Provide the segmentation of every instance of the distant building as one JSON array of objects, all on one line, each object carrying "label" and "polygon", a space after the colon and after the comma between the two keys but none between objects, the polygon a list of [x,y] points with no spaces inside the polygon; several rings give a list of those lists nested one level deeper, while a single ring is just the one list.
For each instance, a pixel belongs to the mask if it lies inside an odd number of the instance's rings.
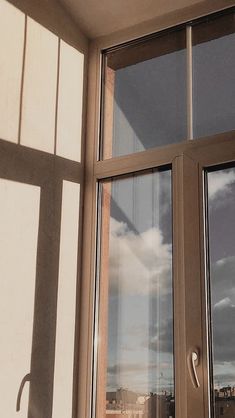
[{"label": "distant building", "polygon": [[106,392],[106,418],[122,418],[124,412],[125,414],[125,418],[143,418],[143,411],[144,405],[138,402],[139,395],[137,393],[130,391],[126,389],[121,388],[114,392]]},{"label": "distant building", "polygon": [[220,389],[216,389],[214,392],[215,400],[214,404],[215,406],[215,418],[234,418],[235,416],[235,387],[233,387],[227,386]]},{"label": "distant building", "polygon": [[173,418],[175,417],[175,413],[174,398],[170,395],[165,394],[165,395],[152,394],[149,399],[145,402],[144,409],[144,414],[143,418]]}]

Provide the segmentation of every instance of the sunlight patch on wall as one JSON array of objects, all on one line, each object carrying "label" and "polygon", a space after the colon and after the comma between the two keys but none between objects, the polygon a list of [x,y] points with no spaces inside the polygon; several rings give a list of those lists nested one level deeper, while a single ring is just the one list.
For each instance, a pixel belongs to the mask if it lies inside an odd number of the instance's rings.
[{"label": "sunlight patch on wall", "polygon": [[0,138],[8,141],[18,143],[19,112],[20,108],[20,97],[22,70],[24,39],[25,15],[5,0],[1,0],[0,3]]},{"label": "sunlight patch on wall", "polygon": [[60,59],[59,86],[58,109],[57,136],[57,155],[76,161],[81,161],[81,139],[82,117],[83,78],[84,55],[61,40]]},{"label": "sunlight patch on wall", "polygon": [[36,267],[40,196],[40,187],[33,186],[0,179],[0,197],[1,201],[0,210],[0,280],[1,284],[0,299],[0,332],[1,336],[0,351],[0,390],[1,396],[0,415],[5,418],[26,418],[28,411],[29,383],[26,384],[22,395],[20,411],[16,412],[17,397],[21,382],[24,376],[30,372],[34,308],[34,302]]},{"label": "sunlight patch on wall", "polygon": [[28,17],[27,30],[26,55],[24,80],[23,97],[22,122],[21,137],[21,144],[40,150],[52,153],[54,152],[55,122],[56,89],[57,81],[58,40],[58,38],[49,31]]},{"label": "sunlight patch on wall", "polygon": [[64,181],[63,188],[61,231],[60,254],[57,314],[56,343],[54,385],[53,408],[53,418],[71,418],[72,414],[73,375],[74,344],[75,328],[76,302],[77,266],[78,236],[80,184]]}]

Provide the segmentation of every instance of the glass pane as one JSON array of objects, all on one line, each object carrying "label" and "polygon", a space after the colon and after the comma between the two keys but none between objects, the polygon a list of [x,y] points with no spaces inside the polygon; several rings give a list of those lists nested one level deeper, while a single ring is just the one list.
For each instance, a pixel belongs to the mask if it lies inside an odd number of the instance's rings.
[{"label": "glass pane", "polygon": [[20,95],[22,72],[24,39],[25,17],[23,13],[15,8],[8,2],[4,0],[0,0],[0,93],[0,138],[17,143],[18,141],[19,116],[20,110]]},{"label": "glass pane", "polygon": [[199,24],[193,28],[193,82],[194,130],[194,137],[210,135],[235,129],[235,74],[234,70],[235,64],[235,26],[234,13],[208,22]]},{"label": "glass pane", "polygon": [[234,417],[235,375],[235,331],[234,327],[235,317],[235,248],[234,244],[235,230],[235,220],[234,216],[235,204],[235,168],[224,169],[224,170],[209,172],[207,177],[208,181],[208,213],[209,235],[209,255],[211,302],[212,338],[212,358],[213,362],[212,373],[212,395],[214,414],[214,418],[219,418],[223,413],[225,417]]},{"label": "glass pane", "polygon": [[22,122],[21,131],[21,144],[36,149],[52,153],[54,153],[55,127],[56,94],[57,76],[58,48],[58,39],[55,35],[33,20],[27,17],[27,31],[26,54],[23,94]]},{"label": "glass pane", "polygon": [[20,412],[16,411],[17,398],[23,377],[30,373],[31,367],[32,336],[33,332],[36,265],[38,235],[40,192],[39,187],[22,184],[0,179],[0,251],[1,255],[0,270],[0,368],[0,415],[5,418],[24,418],[28,416],[29,382],[26,383],[21,399]]},{"label": "glass pane", "polygon": [[57,139],[56,150],[57,155],[77,161],[81,161],[81,137],[82,119],[83,85],[83,75],[84,55],[61,40],[60,57],[60,67],[59,80],[58,103],[57,128]]},{"label": "glass pane", "polygon": [[178,31],[173,33],[118,50],[120,51],[106,53],[105,81],[103,90],[104,102],[103,135],[103,157],[119,156],[145,150],[151,148],[179,142],[185,140],[187,135],[186,116],[186,66],[185,31]]},{"label": "glass pane", "polygon": [[172,296],[172,241],[171,198],[171,172],[153,170],[146,173],[102,183],[102,210],[99,299],[98,358],[96,417],[119,417],[122,413],[129,418],[167,418],[174,417],[173,323]]},{"label": "glass pane", "polygon": [[55,364],[54,381],[53,412],[53,418],[72,418],[73,377],[74,344],[75,328],[76,304],[77,270],[78,234],[79,212],[80,184],[64,181],[63,186],[62,211],[61,228],[60,253],[57,311],[56,338]]}]

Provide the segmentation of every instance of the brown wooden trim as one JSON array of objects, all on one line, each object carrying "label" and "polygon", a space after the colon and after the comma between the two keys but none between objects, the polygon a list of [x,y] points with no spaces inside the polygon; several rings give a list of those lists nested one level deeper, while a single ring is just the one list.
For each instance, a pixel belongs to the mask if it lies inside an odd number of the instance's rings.
[{"label": "brown wooden trim", "polygon": [[105,74],[103,84],[103,91],[104,89],[103,97],[103,104],[102,102],[103,107],[102,136],[102,145],[103,159],[107,159],[112,157],[112,150],[113,128],[114,97],[115,75],[115,71],[107,66],[106,65],[104,70]]},{"label": "brown wooden trim", "polygon": [[185,30],[174,29],[176,31],[169,33],[164,33],[160,37],[158,33],[155,38],[145,40],[141,40],[131,45],[125,47],[121,47],[119,50],[111,51],[107,53],[107,64],[108,68],[115,70],[139,63],[150,59],[171,53],[176,51],[181,50],[186,48],[186,35]]},{"label": "brown wooden trim", "polygon": [[182,234],[184,218],[183,205],[183,189],[182,185],[183,171],[183,157],[176,157],[173,162],[172,169],[172,181],[173,191],[172,195],[173,201],[173,284],[174,306],[174,352],[175,374],[175,412],[176,418],[187,418],[187,405],[185,401],[186,393],[187,390],[185,377],[186,373],[186,365],[185,361],[186,353],[186,330],[184,322],[185,320],[185,290],[184,267],[183,263],[184,255],[183,237]]},{"label": "brown wooden trim", "polygon": [[[198,164],[185,155],[176,159],[176,181],[174,187],[174,203],[175,207],[174,222],[174,277],[176,289],[175,292],[175,320],[177,320],[175,327],[176,391],[176,418],[189,417],[196,418],[205,416],[204,391],[207,390],[204,384],[204,363],[205,359],[202,330],[201,297],[202,292],[201,287],[201,253],[199,227],[199,194],[198,171]],[[200,360],[197,370],[200,384],[199,389],[193,386],[188,366],[189,357],[192,350],[199,350]]]},{"label": "brown wooden trim", "polygon": [[207,167],[215,165],[222,164],[226,162],[232,162],[235,158],[235,131],[225,134],[219,135],[215,137],[212,137],[210,141],[205,142],[205,144],[195,141],[194,147],[188,147],[185,151],[187,154],[189,156],[200,163],[202,167]]},{"label": "brown wooden trim", "polygon": [[79,313],[80,323],[78,351],[78,377],[77,410],[77,417],[90,418],[91,414],[92,398],[93,347],[94,317],[94,291],[95,289],[94,276],[96,240],[96,180],[94,176],[94,161],[96,161],[97,133],[97,121],[99,117],[97,110],[99,107],[99,92],[97,92],[99,84],[100,66],[100,56],[99,52],[96,48],[91,46],[89,55],[88,94],[89,99],[87,105],[87,130],[86,141],[85,164],[84,194],[83,225],[83,240],[81,278],[82,276],[80,291],[80,308]]},{"label": "brown wooden trim", "polygon": [[170,164],[176,156],[181,154],[184,149],[185,144],[184,143],[180,144],[150,149],[146,151],[128,155],[127,156],[119,157],[97,162],[95,165],[95,175],[97,179],[107,178],[124,174],[141,171],[149,168],[153,168],[159,166]]},{"label": "brown wooden trim", "polygon": [[[234,131],[213,136],[179,142],[178,144],[168,145],[164,147],[158,147],[137,153],[96,162],[94,163],[95,167],[95,175],[97,179],[106,178],[139,171],[149,168],[171,164],[174,158],[185,153],[191,158],[199,162],[203,165],[214,165],[218,159],[222,162],[224,158],[231,162],[234,158],[235,146],[235,131]],[[216,151],[212,154],[211,153],[212,148]]]},{"label": "brown wooden trim", "polygon": [[191,377],[189,371],[187,370],[186,380],[187,384],[187,414],[192,418],[204,417],[204,393],[203,370],[203,365],[202,361],[204,353],[203,350],[201,303],[200,257],[199,218],[199,205],[198,164],[189,158],[184,156],[183,158],[184,162],[183,184],[184,190],[184,227],[183,231],[184,237],[184,263],[185,293],[185,301],[186,307],[185,314],[186,336],[186,342],[187,358],[193,349],[198,349],[200,361],[197,370],[200,386],[199,388],[194,388],[192,384]]},{"label": "brown wooden trim", "polygon": [[74,351],[73,383],[74,381],[73,388],[73,393],[72,406],[73,404],[72,418],[77,418],[77,411],[78,407],[77,400],[78,386],[79,358],[78,354],[79,350],[80,326],[81,319],[80,316],[80,297],[81,291],[82,273],[81,269],[82,261],[83,237],[83,207],[84,185],[84,181],[80,185],[80,191],[79,214],[78,237],[77,262],[77,276],[76,299],[76,303],[75,326]]},{"label": "brown wooden trim", "polygon": [[102,202],[100,210],[101,210],[101,233],[99,239],[101,243],[100,260],[99,283],[99,311],[98,316],[99,320],[98,329],[99,341],[98,346],[97,373],[96,407],[96,418],[104,418],[106,411],[106,389],[107,367],[108,337],[107,333],[108,327],[108,310],[109,288],[109,252],[110,230],[110,213],[111,191],[111,182],[105,182],[102,186]]},{"label": "brown wooden trim", "polygon": [[209,355],[208,338],[209,340],[208,331],[208,302],[207,293],[208,295],[206,271],[207,270],[206,249],[207,231],[205,227],[205,209],[204,186],[204,175],[202,166],[199,163],[198,170],[199,198],[199,225],[200,253],[201,251],[200,257],[201,261],[200,265],[201,271],[201,295],[202,317],[202,336],[203,340],[202,345],[203,352],[202,363],[203,367],[202,368],[204,384],[204,399],[205,417],[210,417],[210,408],[209,403],[210,399],[209,374]]},{"label": "brown wooden trim", "polygon": [[210,41],[214,39],[217,39],[224,36],[229,35],[235,32],[235,25],[234,12],[215,18],[209,20],[209,19],[194,26],[193,27],[193,46],[201,43]]},{"label": "brown wooden trim", "polygon": [[[98,342],[97,353],[94,353],[97,357],[95,408],[95,414],[96,418],[104,418],[106,414],[106,391],[107,369],[108,339],[108,315],[109,283],[109,263],[110,219],[111,187],[111,182],[104,182],[102,185],[100,216],[101,221],[99,241],[100,249],[100,257],[99,264],[100,268],[96,275],[99,276],[99,295],[96,295],[99,301],[98,306],[98,312],[96,312],[98,319],[97,329],[99,337]],[[104,159],[112,157],[113,117],[114,92],[115,76],[115,71],[105,65],[105,78],[103,82],[103,107],[105,104],[105,111],[103,112],[102,129],[102,150]]]}]

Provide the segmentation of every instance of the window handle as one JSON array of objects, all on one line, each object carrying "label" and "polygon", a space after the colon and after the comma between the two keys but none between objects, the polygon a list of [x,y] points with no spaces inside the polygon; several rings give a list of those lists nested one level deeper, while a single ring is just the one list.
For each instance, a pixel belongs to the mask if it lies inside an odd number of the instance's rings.
[{"label": "window handle", "polygon": [[198,349],[193,349],[195,350],[192,350],[188,358],[188,362],[189,372],[192,382],[192,383],[195,388],[199,388],[200,387],[200,383],[198,377],[196,368],[198,367],[200,358]]},{"label": "window handle", "polygon": [[31,376],[30,374],[26,374],[23,378],[20,385],[17,397],[16,407],[16,411],[19,412],[20,410],[21,399],[23,391],[25,384],[27,381],[30,382]]}]

